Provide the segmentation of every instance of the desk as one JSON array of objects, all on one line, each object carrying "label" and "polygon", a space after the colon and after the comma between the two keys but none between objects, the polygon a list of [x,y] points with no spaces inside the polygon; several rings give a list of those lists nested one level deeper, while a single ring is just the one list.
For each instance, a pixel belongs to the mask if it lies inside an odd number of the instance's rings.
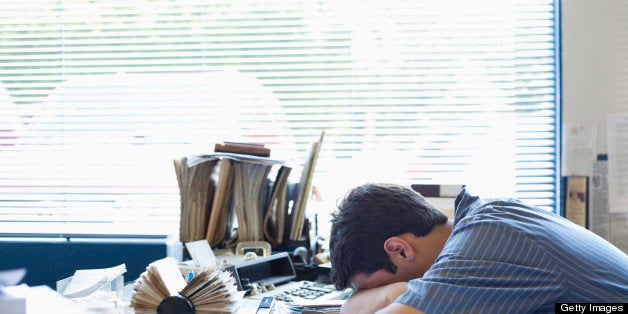
[{"label": "desk", "polygon": [[23,314],[48,314],[52,313],[75,314],[95,314],[99,313],[114,314],[133,314],[132,310],[128,308],[128,303],[123,303],[114,293],[101,294],[102,290],[87,297],[71,299],[63,296],[56,291],[45,285],[31,287],[23,284],[18,286],[5,287],[3,291],[15,297],[21,298],[25,300],[21,307],[0,307],[0,313]]},{"label": "desk", "polygon": [[[64,297],[54,290],[46,286],[29,287],[25,285],[14,287],[14,293],[26,297],[26,311],[6,312],[13,310],[9,308],[2,308],[2,313],[47,314],[53,313],[76,314],[134,314],[134,310],[129,307],[129,303],[132,290],[132,283],[125,286],[125,300],[119,300],[115,294],[111,294],[107,295],[99,292],[84,298],[69,299]],[[257,299],[245,298],[235,314],[257,314],[258,307],[261,301]],[[270,314],[277,314],[300,313],[293,311],[288,311],[286,305],[279,307],[282,311],[276,311]]]}]

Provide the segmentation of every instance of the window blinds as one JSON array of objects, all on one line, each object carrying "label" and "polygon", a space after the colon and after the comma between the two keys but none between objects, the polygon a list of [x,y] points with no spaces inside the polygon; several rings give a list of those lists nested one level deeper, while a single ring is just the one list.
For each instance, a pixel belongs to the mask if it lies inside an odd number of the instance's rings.
[{"label": "window blinds", "polygon": [[3,1],[0,6],[0,121],[0,234],[128,235],[173,235],[178,233],[179,196],[172,160],[185,155],[211,152],[214,144],[226,140],[265,142],[273,151],[273,157],[303,162],[311,144],[323,128],[327,133],[314,181],[324,201],[311,203],[317,210],[332,211],[337,198],[353,185],[368,181],[465,184],[481,195],[510,195],[549,210],[556,208],[557,174],[557,6],[550,0],[504,1],[216,1],[32,0],[19,2]]}]

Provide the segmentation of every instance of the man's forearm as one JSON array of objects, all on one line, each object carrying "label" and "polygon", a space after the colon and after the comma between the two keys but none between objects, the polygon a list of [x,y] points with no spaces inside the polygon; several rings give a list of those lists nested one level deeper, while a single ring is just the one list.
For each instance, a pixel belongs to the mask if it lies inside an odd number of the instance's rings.
[{"label": "man's forearm", "polygon": [[343,306],[341,309],[341,314],[362,313],[374,313],[379,310],[384,308],[392,303],[397,297],[405,292],[407,288],[407,283],[405,282],[396,283],[371,289],[362,290],[355,292]]}]

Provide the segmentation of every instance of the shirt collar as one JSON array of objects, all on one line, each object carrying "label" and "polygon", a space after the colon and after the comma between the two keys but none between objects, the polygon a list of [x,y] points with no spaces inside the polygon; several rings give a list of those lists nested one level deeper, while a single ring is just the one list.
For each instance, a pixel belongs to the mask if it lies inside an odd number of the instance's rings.
[{"label": "shirt collar", "polygon": [[454,221],[454,225],[461,219],[465,217],[469,212],[474,210],[482,206],[485,202],[478,196],[474,195],[468,191],[466,187],[460,191],[455,200]]}]

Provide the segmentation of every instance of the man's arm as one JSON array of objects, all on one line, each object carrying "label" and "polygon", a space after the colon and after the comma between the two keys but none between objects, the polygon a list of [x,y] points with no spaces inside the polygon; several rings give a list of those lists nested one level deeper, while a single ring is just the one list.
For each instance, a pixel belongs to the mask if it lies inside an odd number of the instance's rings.
[{"label": "man's arm", "polygon": [[341,314],[362,313],[374,313],[392,304],[397,297],[405,292],[407,288],[407,282],[399,282],[375,288],[356,291],[341,308]]}]

